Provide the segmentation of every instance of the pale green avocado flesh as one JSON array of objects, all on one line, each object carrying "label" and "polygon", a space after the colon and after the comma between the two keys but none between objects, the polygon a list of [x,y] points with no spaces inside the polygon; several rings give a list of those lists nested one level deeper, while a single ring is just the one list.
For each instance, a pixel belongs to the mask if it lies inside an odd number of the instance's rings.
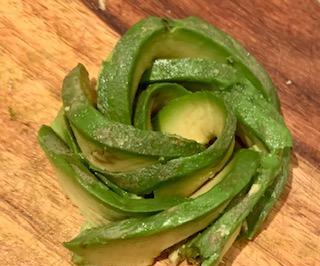
[{"label": "pale green avocado flesh", "polygon": [[144,91],[142,91],[138,98],[135,113],[134,122],[134,126],[139,129],[152,130],[153,128],[151,123],[152,117],[155,114],[165,105],[172,100],[187,94],[191,93],[182,86],[178,84],[172,83],[157,83],[148,86]]},{"label": "pale green avocado flesh", "polygon": [[172,101],[160,110],[156,118],[156,129],[157,129],[165,133],[174,134],[190,140],[194,140],[202,144],[208,144],[210,140],[220,136],[224,127],[225,119],[225,111],[223,107],[221,107],[221,103],[211,92],[200,92],[180,97]]}]

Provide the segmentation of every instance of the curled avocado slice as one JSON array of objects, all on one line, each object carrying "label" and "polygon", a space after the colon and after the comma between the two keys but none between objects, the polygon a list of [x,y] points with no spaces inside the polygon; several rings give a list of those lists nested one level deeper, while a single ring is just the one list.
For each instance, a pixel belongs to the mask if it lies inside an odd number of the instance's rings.
[{"label": "curled avocado slice", "polygon": [[[108,179],[130,192],[141,194],[149,193],[153,191],[157,194],[158,189],[173,186],[177,187],[177,190],[173,189],[167,189],[166,195],[188,196],[193,192],[204,182],[222,167],[230,154],[232,150],[232,146],[234,141],[234,134],[236,126],[236,119],[230,107],[224,103],[222,99],[213,95],[209,92],[202,92],[195,96],[195,100],[202,97],[199,95],[207,95],[222,116],[222,121],[220,125],[221,134],[216,140],[203,151],[194,155],[179,158],[153,164],[133,171],[127,172],[112,173],[104,172]],[[182,186],[184,182],[188,183],[188,177],[191,185]],[[189,97],[189,94],[176,99],[178,101],[184,97]]]},{"label": "curled avocado slice", "polygon": [[205,145],[215,138],[219,138],[225,126],[226,113],[224,105],[219,98],[209,92],[197,92],[199,93],[194,93],[180,97],[172,101],[160,110],[155,119],[156,129],[162,132],[177,135],[187,139],[194,140]]},{"label": "curled avocado slice", "polygon": [[134,218],[114,223],[104,226],[86,230],[73,240],[65,244],[66,247],[80,256],[90,263],[105,266],[111,265],[118,266],[146,266],[151,265],[156,257],[165,249],[203,229],[218,217],[225,207],[227,203],[241,191],[250,181],[254,175],[259,164],[259,153],[249,150],[239,150],[232,161],[232,166],[219,183],[207,192],[188,202],[179,204],[167,210],[146,218]]},{"label": "curled avocado slice", "polygon": [[101,168],[106,171],[114,172],[119,171],[128,171],[154,163],[160,156],[167,159],[190,155],[199,152],[203,150],[203,146],[195,142],[156,132],[149,132],[137,129],[132,126],[121,124],[107,119],[91,105],[84,91],[89,91],[89,82],[88,73],[82,64],[80,64],[65,77],[63,84],[62,95],[65,112],[81,150],[84,154],[84,156],[94,167]]},{"label": "curled avocado slice", "polygon": [[190,94],[190,92],[180,85],[173,83],[157,83],[148,86],[144,91],[142,91],[138,98],[135,113],[134,122],[134,126],[140,129],[151,130],[153,129],[151,121],[153,115],[157,113],[162,107],[172,100],[187,94]]},{"label": "curled avocado slice", "polygon": [[223,215],[210,226],[182,247],[179,251],[182,257],[194,261],[199,261],[204,266],[217,266],[224,255],[236,239],[245,220],[273,181],[280,169],[280,159],[275,155],[269,154],[261,158],[261,164],[258,170],[258,174],[255,178],[247,194],[243,196],[235,202],[231,202],[230,206],[224,211]]},{"label": "curled avocado slice", "polygon": [[225,88],[239,81],[243,78],[237,70],[225,63],[218,62],[212,59],[204,58],[180,58],[178,59],[157,59],[153,64],[151,68],[145,72],[142,82],[149,84],[150,83],[175,82],[184,84],[197,84],[199,89],[208,88],[205,84],[211,85],[210,88],[221,89]]},{"label": "curled avocado slice", "polygon": [[[183,58],[181,59],[159,59],[155,61],[151,69],[144,76],[146,82],[150,83],[157,82],[169,82],[192,83],[196,82],[197,86],[196,90],[205,90],[214,91],[215,94],[220,96],[231,105],[236,114],[238,121],[238,132],[244,143],[250,146],[256,145],[261,150],[267,150],[272,151],[281,149],[292,146],[292,139],[290,134],[283,121],[281,116],[271,103],[267,102],[247,78],[240,74],[239,70],[230,66],[211,59],[201,58]],[[209,83],[212,86],[202,86]]]},{"label": "curled avocado slice", "polygon": [[[194,140],[201,144],[208,145],[212,141],[221,142],[226,135],[221,135],[225,128],[226,116],[227,116],[225,107],[222,101],[210,92],[203,91],[186,95],[173,100],[160,110],[154,120],[155,128],[163,132],[178,135],[184,138]],[[226,151],[223,157],[218,164],[213,162],[208,158],[209,163],[208,166],[193,173],[185,177],[174,180],[154,191],[156,197],[164,197],[172,195],[189,196],[195,191],[204,183],[216,173],[223,168],[233,152],[234,142],[232,141],[229,147]]]},{"label": "curled avocado slice", "polygon": [[292,146],[292,138],[279,113],[276,112],[273,106],[262,100],[253,92],[250,84],[235,84],[228,90],[213,92],[221,97],[232,106],[238,120],[238,124],[242,127],[242,134],[246,134],[249,140],[243,139],[248,144],[260,144],[260,148],[262,145],[270,152],[275,152]]},{"label": "curled avocado slice", "polygon": [[283,150],[282,154],[280,155],[281,165],[280,171],[273,181],[269,186],[263,195],[256,204],[251,212],[246,219],[246,226],[247,230],[245,231],[245,235],[248,239],[252,240],[256,235],[260,229],[264,221],[274,205],[279,198],[287,182],[288,177],[290,168],[290,149],[288,148]]},{"label": "curled avocado slice", "polygon": [[51,163],[58,172],[60,177],[59,181],[65,192],[80,209],[86,218],[95,225],[99,224],[103,224],[109,221],[118,220],[134,216],[143,216],[152,214],[171,207],[187,200],[182,198],[172,197],[161,200],[155,199],[134,198],[129,194],[109,181],[107,186],[103,183],[91,172],[83,164],[78,157],[74,155],[69,148],[55,132],[49,126],[42,126],[39,132],[39,141],[41,146],[45,152]]},{"label": "curled avocado slice", "polygon": [[135,94],[138,88],[139,82],[145,70],[151,67],[154,59],[163,58],[209,58],[222,63],[228,63],[251,82],[263,96],[277,108],[279,107],[276,91],[272,82],[268,75],[260,64],[237,42],[228,35],[202,20],[194,17],[178,20],[163,19],[155,17],[149,17],[139,22],[129,29],[117,44],[113,51],[111,58],[102,67],[98,81],[98,108],[106,117],[124,124],[131,124],[132,114],[132,107]]}]

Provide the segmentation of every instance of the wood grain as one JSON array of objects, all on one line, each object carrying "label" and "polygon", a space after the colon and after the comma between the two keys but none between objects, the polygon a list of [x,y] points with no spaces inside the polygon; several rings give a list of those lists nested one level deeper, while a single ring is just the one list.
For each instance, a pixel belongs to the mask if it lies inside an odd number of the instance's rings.
[{"label": "wood grain", "polygon": [[[68,253],[60,244],[77,234],[83,220],[78,211],[61,192],[53,172],[36,141],[36,134],[40,125],[50,123],[60,106],[60,86],[65,73],[80,61],[87,66],[92,76],[96,76],[101,60],[107,57],[118,38],[129,26],[146,15],[160,15],[174,17],[182,17],[186,15],[198,15],[225,30],[235,37],[264,64],[278,88],[285,118],[295,138],[295,153],[291,178],[281,199],[265,224],[265,229],[253,242],[239,241],[227,254],[224,265],[263,266],[320,265],[320,209],[319,205],[320,181],[320,118],[318,109],[320,100],[320,5],[311,0],[303,1],[196,1],[185,0],[177,1],[124,1],[108,0],[105,11],[98,11],[98,2],[87,0],[85,5],[79,1],[68,1],[58,0],[36,1],[2,0],[0,7],[0,197],[0,265],[26,266],[41,265],[71,265]],[[95,10],[104,21],[98,19],[87,7]],[[166,261],[157,262],[158,266],[168,265]]]}]

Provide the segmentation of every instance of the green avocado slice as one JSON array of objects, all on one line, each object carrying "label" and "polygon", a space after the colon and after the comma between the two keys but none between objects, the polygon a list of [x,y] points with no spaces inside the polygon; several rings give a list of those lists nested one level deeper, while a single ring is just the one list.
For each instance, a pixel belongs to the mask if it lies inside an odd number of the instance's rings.
[{"label": "green avocado slice", "polygon": [[277,95],[271,80],[261,65],[237,42],[225,33],[217,29],[208,23],[198,18],[192,17],[180,20],[173,20],[150,17],[142,20],[129,29],[119,41],[114,49],[111,57],[107,63],[103,64],[98,81],[98,108],[108,119],[126,124],[131,124],[132,116],[132,107],[139,82],[143,74],[152,64],[155,59],[164,58],[183,58],[187,57],[210,58],[222,63],[228,63],[252,83],[259,93],[263,95],[268,101],[278,108],[279,106]]},{"label": "green avocado slice", "polygon": [[290,168],[290,162],[291,152],[289,148],[284,149],[281,160],[281,168],[280,172],[273,182],[268,188],[264,194],[259,200],[259,201],[254,208],[246,220],[247,228],[245,235],[248,239],[252,240],[258,232],[262,224],[270,212],[272,208],[279,198],[287,182],[288,177]]},{"label": "green avocado slice", "polygon": [[143,81],[141,82],[147,83],[170,82],[198,84],[208,84],[212,87],[222,89],[230,86],[244,78],[241,77],[236,69],[226,64],[218,62],[212,59],[204,58],[181,58],[177,59],[157,59],[152,66],[143,76]]},{"label": "green avocado slice", "polygon": [[135,111],[134,124],[136,128],[147,130],[152,130],[151,118],[153,114],[157,113],[158,111],[170,101],[174,99],[190,93],[190,92],[180,85],[172,83],[160,83],[158,84],[154,84],[150,85],[139,95]]},{"label": "green avocado slice", "polygon": [[[225,138],[221,134],[225,126],[226,114],[225,109],[220,99],[216,97],[210,92],[198,92],[183,96],[171,101],[159,111],[155,119],[155,128],[165,133],[174,134],[178,135],[184,138],[194,140],[202,144],[207,144],[214,139]],[[171,195],[189,196],[223,167],[230,157],[233,151],[233,141],[221,161],[217,164],[213,164],[189,176],[175,180],[155,190],[154,193],[156,197],[165,197]]]},{"label": "green avocado slice", "polygon": [[292,147],[292,138],[290,133],[279,113],[277,113],[273,106],[269,104],[254,93],[250,84],[239,83],[234,85],[228,90],[218,91],[214,91],[214,94],[218,95],[221,97],[232,106],[238,120],[238,124],[242,127],[242,131],[250,138],[251,135],[251,143],[253,144],[259,142],[263,144],[267,149],[268,151],[273,152],[280,151],[285,148]]},{"label": "green avocado slice", "polygon": [[[213,175],[205,176],[204,170],[208,174],[209,171],[216,171],[215,169],[222,167],[221,162],[229,153],[234,141],[234,135],[236,124],[236,120],[232,111],[229,106],[224,103],[221,99],[215,96],[210,92],[198,92],[201,93],[208,94],[216,103],[217,107],[221,108],[220,112],[224,113],[224,125],[220,137],[215,140],[214,143],[205,150],[197,154],[156,163],[133,171],[115,173],[103,172],[109,180],[128,191],[138,194],[142,194],[149,193],[162,187],[166,187],[172,182],[181,182],[187,180],[186,178],[189,177],[192,184],[198,186],[201,179],[195,176],[199,174],[201,178],[205,177],[207,178]],[[190,186],[188,191],[181,188],[176,191],[172,191],[173,195],[186,196],[193,192],[195,188],[194,186]],[[194,176],[194,179],[190,177]]]},{"label": "green avocado slice", "polygon": [[172,134],[180,136],[184,138],[197,141],[197,142],[205,145],[215,138],[221,137],[221,134],[225,125],[226,114],[225,109],[220,99],[215,96],[210,92],[198,92],[183,96],[171,101],[159,111],[155,119],[156,129],[164,133]]},{"label": "green avocado slice", "polygon": [[213,86],[205,86],[202,90],[207,90],[214,91],[216,95],[223,95],[224,99],[229,102],[234,109],[238,120],[238,133],[244,142],[249,146],[256,145],[261,151],[268,151],[280,150],[286,147],[292,147],[292,138],[281,116],[274,106],[267,102],[250,82],[243,77],[237,70],[229,66],[222,64],[211,59],[197,58],[185,58],[181,59],[162,59],[156,60],[149,72],[144,75],[147,82],[171,81],[178,82],[197,82],[197,90],[201,89],[201,84],[209,84]]},{"label": "green avocado slice", "polygon": [[184,58],[182,59],[162,59],[156,60],[149,72],[144,75],[147,82],[171,81],[176,82],[197,82],[200,89],[202,84],[210,84],[210,87],[204,86],[203,90],[214,90],[216,95],[224,95],[224,99],[229,102],[234,109],[238,120],[238,132],[244,142],[250,146],[255,145],[261,150],[266,151],[265,146],[271,151],[293,146],[291,136],[281,116],[277,110],[261,96],[248,80],[241,76],[237,70],[231,67],[209,59],[199,58]]},{"label": "green avocado slice", "polygon": [[55,132],[69,147],[75,154],[79,154],[80,150],[76,142],[74,135],[67,119],[65,116],[65,113],[63,108],[61,108],[58,113],[54,121],[52,122],[51,127]]},{"label": "green avocado slice", "polygon": [[203,146],[193,141],[187,140],[164,134],[160,132],[153,132],[137,129],[132,126],[113,122],[107,119],[91,105],[85,94],[89,89],[89,82],[88,73],[83,65],[79,64],[65,78],[63,84],[62,96],[66,115],[70,123],[79,146],[85,157],[93,166],[108,171],[128,171],[148,165],[152,164],[160,157],[168,159],[195,154],[203,150]]},{"label": "green avocado slice", "polygon": [[86,230],[73,240],[65,244],[66,247],[89,262],[98,266],[144,266],[151,265],[156,257],[165,249],[203,229],[219,215],[229,201],[243,189],[248,184],[255,173],[259,163],[260,158],[257,152],[249,150],[239,150],[234,158],[233,166],[223,179],[215,186],[211,190],[188,202],[179,204],[174,207],[155,215],[144,218],[134,218],[114,223],[104,226]]},{"label": "green avocado slice", "polygon": [[247,194],[233,203],[226,209],[221,217],[210,226],[182,247],[180,251],[181,255],[189,260],[200,260],[202,266],[217,266],[225,253],[235,240],[240,231],[240,229],[246,218],[263,195],[270,184],[272,183],[280,168],[280,161],[277,155],[269,154],[261,158],[261,165],[258,170],[258,174]]},{"label": "green avocado slice", "polygon": [[96,176],[87,169],[75,155],[71,152],[69,148],[49,126],[42,126],[39,131],[39,142],[53,166],[59,174],[59,180],[62,187],[68,196],[81,210],[87,220],[95,224],[103,224],[107,222],[126,218],[134,216],[142,216],[149,215],[162,210],[169,208],[187,200],[182,198],[173,197],[161,200],[155,199],[133,198],[132,195],[125,193],[119,189],[112,185],[112,189],[102,183]]}]

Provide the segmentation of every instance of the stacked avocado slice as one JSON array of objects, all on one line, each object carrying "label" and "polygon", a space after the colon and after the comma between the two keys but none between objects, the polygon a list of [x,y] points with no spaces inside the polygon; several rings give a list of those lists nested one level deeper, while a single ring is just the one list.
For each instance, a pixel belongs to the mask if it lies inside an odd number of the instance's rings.
[{"label": "stacked avocado slice", "polygon": [[238,236],[253,239],[284,188],[288,176],[292,139],[279,110],[279,102],[275,88],[265,70],[241,45],[228,35],[202,20],[194,17],[178,20],[149,17],[136,24],[121,38],[108,59],[103,62],[96,88],[92,87],[88,73],[83,65],[79,64],[64,79],[62,89],[63,105],[51,127],[43,125],[39,131],[39,143],[59,176],[59,181],[66,194],[79,208],[90,226],[64,246],[75,254],[73,260],[77,265],[107,266],[151,266],[162,252],[174,246],[175,250],[170,257],[173,265],[185,260],[208,266],[216,266]]}]

